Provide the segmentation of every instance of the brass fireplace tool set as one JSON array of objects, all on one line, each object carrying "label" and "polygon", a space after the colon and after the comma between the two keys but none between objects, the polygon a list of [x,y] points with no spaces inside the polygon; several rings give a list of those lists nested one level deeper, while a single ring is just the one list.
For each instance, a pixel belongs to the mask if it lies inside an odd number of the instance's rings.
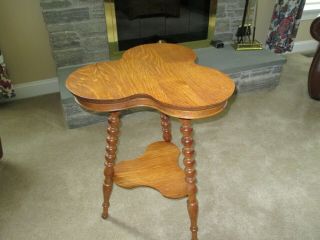
[{"label": "brass fireplace tool set", "polygon": [[[257,12],[258,4],[258,0],[246,0],[245,5],[244,13],[243,15],[242,24],[238,27],[236,35],[237,39],[233,46],[237,51],[254,50],[259,50],[263,49],[262,44],[258,41],[255,39],[256,29]],[[251,8],[248,7],[251,6],[254,5],[253,10],[253,19],[250,19]]]}]

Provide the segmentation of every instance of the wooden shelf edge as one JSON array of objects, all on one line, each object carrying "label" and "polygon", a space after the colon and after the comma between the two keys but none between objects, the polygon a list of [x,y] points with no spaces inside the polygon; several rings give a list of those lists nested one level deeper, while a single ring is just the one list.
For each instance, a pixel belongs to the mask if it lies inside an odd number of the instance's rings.
[{"label": "wooden shelf edge", "polygon": [[90,111],[97,112],[102,112],[119,111],[133,108],[144,107],[149,107],[157,110],[173,117],[188,119],[199,119],[213,116],[221,112],[226,108],[227,104],[227,100],[215,105],[208,106],[204,109],[180,109],[175,107],[164,105],[161,103],[150,98],[146,97],[145,98],[141,97],[137,98],[129,99],[127,101],[115,102],[93,101],[89,99],[82,98],[75,95],[76,102],[84,108]]},{"label": "wooden shelf edge", "polygon": [[149,145],[143,155],[133,160],[122,161],[115,165],[114,171],[115,169],[114,181],[118,186],[126,188],[134,188],[142,186],[150,187],[159,191],[164,197],[176,199],[186,197],[187,193],[184,171],[179,166],[179,158],[180,152],[177,146],[171,143],[160,141]]}]

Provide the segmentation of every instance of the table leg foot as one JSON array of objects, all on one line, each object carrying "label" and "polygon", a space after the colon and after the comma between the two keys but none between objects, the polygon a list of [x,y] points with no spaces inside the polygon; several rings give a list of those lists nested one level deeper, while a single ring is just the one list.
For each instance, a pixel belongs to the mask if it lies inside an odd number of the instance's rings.
[{"label": "table leg foot", "polygon": [[193,129],[191,124],[191,120],[181,119],[182,126],[181,126],[180,130],[183,135],[181,141],[183,145],[182,152],[184,156],[184,160],[183,160],[185,167],[185,180],[187,184],[187,192],[188,196],[187,205],[189,216],[191,224],[190,228],[192,236],[192,240],[198,240],[197,236],[198,228],[197,224],[198,214],[198,202],[196,196],[197,191],[196,180],[196,175],[194,153],[192,133]]},{"label": "table leg foot", "polygon": [[169,116],[165,115],[166,114],[161,113],[161,124],[162,128],[163,136],[164,141],[169,142],[171,142],[172,138],[171,129],[171,125]]},{"label": "table leg foot", "polygon": [[101,216],[103,219],[107,219],[109,215],[108,211],[109,209],[110,204],[109,201],[111,195],[112,189],[112,185],[105,185],[104,183],[103,187],[103,191],[104,201],[102,205],[103,209],[103,212]]},{"label": "table leg foot", "polygon": [[119,117],[120,113],[118,112],[111,112],[108,118],[107,137],[106,143],[107,142],[105,158],[105,165],[104,174],[105,178],[103,186],[103,192],[104,200],[103,205],[102,203],[103,209],[102,218],[105,219],[108,217],[108,211],[110,204],[109,200],[112,192],[113,185],[114,167],[114,163],[116,156],[117,147],[119,131],[120,120]]}]

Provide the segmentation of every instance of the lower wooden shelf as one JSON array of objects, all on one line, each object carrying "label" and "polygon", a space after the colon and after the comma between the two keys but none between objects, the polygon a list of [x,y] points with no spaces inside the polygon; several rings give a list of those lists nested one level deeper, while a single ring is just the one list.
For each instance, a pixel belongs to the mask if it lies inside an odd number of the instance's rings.
[{"label": "lower wooden shelf", "polygon": [[161,141],[150,144],[143,155],[133,160],[122,161],[115,165],[115,169],[114,182],[119,186],[126,188],[133,188],[141,186],[145,186],[153,188],[159,191],[165,197],[174,199],[186,197],[187,195],[184,171],[180,168],[178,163],[180,152],[177,146],[171,143]]}]

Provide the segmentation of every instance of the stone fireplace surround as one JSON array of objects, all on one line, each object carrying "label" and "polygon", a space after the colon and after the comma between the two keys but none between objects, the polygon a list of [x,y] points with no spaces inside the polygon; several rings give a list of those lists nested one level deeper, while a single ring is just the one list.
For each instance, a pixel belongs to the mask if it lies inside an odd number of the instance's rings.
[{"label": "stone fireplace surround", "polygon": [[[57,67],[62,67],[105,60],[109,59],[104,8],[104,0],[39,0],[43,11],[43,15],[48,31],[54,58],[56,63]],[[215,38],[227,41],[231,41],[238,25],[241,23],[245,0],[218,0],[217,17],[215,33]]]},{"label": "stone fireplace surround", "polygon": [[[101,116],[89,113],[81,109],[75,102],[73,96],[65,89],[65,80],[70,73],[79,67],[86,64],[94,62],[105,61],[109,59],[104,6],[104,0],[39,0],[43,11],[43,15],[47,28],[53,55],[57,68],[57,74],[59,79],[61,100],[65,116],[67,126],[71,128],[80,127],[101,121],[105,121],[105,116]],[[265,50],[261,51],[245,52],[236,52],[229,46],[223,49],[208,48],[196,49],[199,64],[214,67],[228,74],[236,83],[238,93],[264,88],[273,88],[278,84],[282,66],[285,62],[285,58],[281,56],[277,56]],[[214,38],[223,40],[227,42],[233,40],[237,27],[241,23],[245,0],[218,0],[217,17]]]}]

